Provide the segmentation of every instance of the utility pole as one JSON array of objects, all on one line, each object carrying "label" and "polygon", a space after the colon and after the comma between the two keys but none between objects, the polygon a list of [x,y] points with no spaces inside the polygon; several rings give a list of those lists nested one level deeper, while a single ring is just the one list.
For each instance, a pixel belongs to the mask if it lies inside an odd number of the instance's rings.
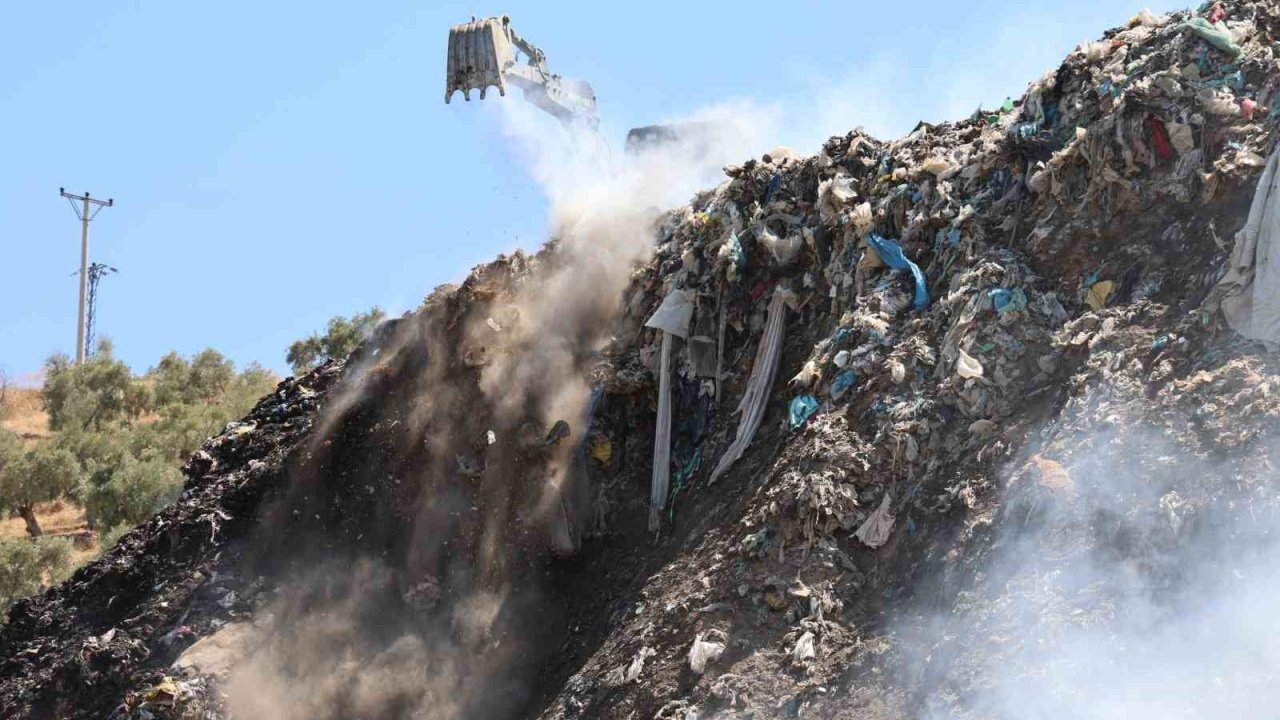
[{"label": "utility pole", "polygon": [[[103,207],[113,207],[113,199],[103,200],[91,198],[87,191],[82,195],[73,195],[66,192],[64,188],[60,188],[60,195],[68,199],[82,225],[81,258],[78,315],[76,364],[84,363],[86,356],[86,300],[89,276],[88,267],[88,241],[89,223]],[[77,205],[78,200],[82,205]]]}]

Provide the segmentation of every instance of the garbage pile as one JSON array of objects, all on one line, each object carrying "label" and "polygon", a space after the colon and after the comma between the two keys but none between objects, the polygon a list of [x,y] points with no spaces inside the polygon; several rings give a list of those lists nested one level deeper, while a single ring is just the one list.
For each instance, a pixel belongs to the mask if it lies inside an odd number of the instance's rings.
[{"label": "garbage pile", "polygon": [[[15,608],[0,636],[0,713],[8,717],[235,717],[228,669],[181,661],[184,653],[235,624],[269,654],[301,608],[347,596],[346,584],[294,598],[306,572],[326,558],[384,563],[389,580],[368,586],[352,645],[414,637],[413,667],[463,669],[443,689],[425,680],[372,700],[348,661],[339,692],[293,663],[300,706],[317,716],[621,718],[982,716],[988,690],[1028,647],[1060,637],[1040,626],[1028,633],[999,611],[1031,599],[1056,628],[1106,619],[1044,592],[1055,569],[1085,567],[1105,551],[1154,577],[1220,523],[1275,515],[1268,455],[1280,408],[1280,378],[1268,352],[1279,318],[1271,262],[1275,130],[1280,113],[1280,10],[1266,3],[1222,1],[1163,17],[1148,12],[1078,48],[1020,97],[956,123],[926,124],[892,143],[853,130],[806,158],[784,148],[726,169],[726,181],[657,221],[653,256],[635,269],[604,347],[573,347],[574,403],[561,403],[552,388],[496,393],[485,371],[536,350],[511,299],[557,265],[558,247],[498,259],[383,329],[349,360],[288,383],[190,460],[185,498],[62,586]],[[1028,537],[1043,565],[992,573],[1011,536]],[[502,609],[481,632],[457,618],[494,596]],[[963,618],[965,629],[936,634],[935,614]]]}]

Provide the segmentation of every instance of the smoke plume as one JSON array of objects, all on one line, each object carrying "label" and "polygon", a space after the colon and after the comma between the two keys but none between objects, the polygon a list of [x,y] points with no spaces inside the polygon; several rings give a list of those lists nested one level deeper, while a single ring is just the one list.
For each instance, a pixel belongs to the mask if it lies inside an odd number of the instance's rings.
[{"label": "smoke plume", "polygon": [[1276,495],[1266,487],[1274,444],[1233,459],[1191,456],[1157,429],[1094,430],[1051,445],[1025,465],[1015,467],[994,532],[994,550],[977,562],[947,608],[904,613],[898,623],[906,686],[920,688],[920,715],[928,718],[1121,719],[1260,717],[1270,715],[1280,697],[1280,552]]},{"label": "smoke plume", "polygon": [[[584,438],[593,354],[609,344],[633,270],[655,250],[659,217],[719,175],[722,164],[744,157],[754,139],[727,109],[703,116],[718,122],[715,136],[675,140],[633,156],[613,153],[601,135],[587,128],[563,128],[517,102],[501,103],[513,152],[523,157],[548,198],[551,245],[533,258],[519,252],[473,273],[455,303],[447,293],[434,295],[422,313],[391,324],[348,363],[344,384],[331,395],[308,446],[306,463],[294,469],[287,493],[265,520],[258,544],[282,587],[253,619],[257,641],[227,681],[228,707],[236,717],[325,718],[495,718],[521,714],[530,700],[537,667],[562,641],[555,600],[546,594],[539,569],[547,552],[573,552],[588,508],[574,449]],[[563,419],[570,436],[552,448],[542,441],[547,429]],[[366,428],[384,428],[375,441]]]}]

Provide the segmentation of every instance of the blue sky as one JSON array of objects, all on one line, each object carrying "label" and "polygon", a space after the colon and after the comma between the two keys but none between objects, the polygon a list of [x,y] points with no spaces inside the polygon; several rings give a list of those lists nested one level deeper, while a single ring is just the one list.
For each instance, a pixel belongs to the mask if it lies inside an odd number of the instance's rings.
[{"label": "blue sky", "polygon": [[[504,132],[499,102],[520,103],[518,91],[481,102],[443,104],[445,49],[448,26],[479,16],[507,13],[517,31],[544,49],[554,72],[592,82],[599,98],[603,132],[619,151],[628,128],[688,116],[707,106],[746,102],[776,113],[776,143],[812,153],[822,137],[861,125],[885,138],[909,131],[916,121],[953,119],[1021,92],[1079,43],[1125,21],[1144,6],[1116,0],[1084,0],[1050,9],[1020,0],[885,2],[694,3],[444,2],[82,2],[7,2],[0,10],[0,158],[0,370],[18,379],[37,371],[50,352],[74,352],[80,228],[57,188],[117,199],[91,229],[91,259],[120,268],[102,282],[98,326],[135,371],[144,371],[169,349],[189,354],[212,345],[242,365],[256,360],[283,373],[286,344],[323,326],[328,317],[380,306],[395,313],[414,307],[436,284],[461,279],[471,267],[515,247],[536,248],[546,233],[546,197]],[[1160,13],[1184,4],[1156,0],[1145,5]]]}]

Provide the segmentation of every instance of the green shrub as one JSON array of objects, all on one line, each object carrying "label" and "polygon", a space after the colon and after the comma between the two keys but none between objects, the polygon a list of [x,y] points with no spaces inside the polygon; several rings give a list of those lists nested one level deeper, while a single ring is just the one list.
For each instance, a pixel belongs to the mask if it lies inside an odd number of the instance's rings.
[{"label": "green shrub", "polygon": [[70,568],[71,542],[64,538],[40,538],[35,540],[19,539],[0,541],[0,611],[6,612],[14,601],[35,594],[48,584],[59,582],[64,579]]},{"label": "green shrub", "polygon": [[169,457],[149,454],[141,459],[126,454],[119,466],[103,469],[87,477],[80,491],[90,528],[111,528],[122,523],[132,526],[144,521],[178,498],[182,489],[182,475]]}]

